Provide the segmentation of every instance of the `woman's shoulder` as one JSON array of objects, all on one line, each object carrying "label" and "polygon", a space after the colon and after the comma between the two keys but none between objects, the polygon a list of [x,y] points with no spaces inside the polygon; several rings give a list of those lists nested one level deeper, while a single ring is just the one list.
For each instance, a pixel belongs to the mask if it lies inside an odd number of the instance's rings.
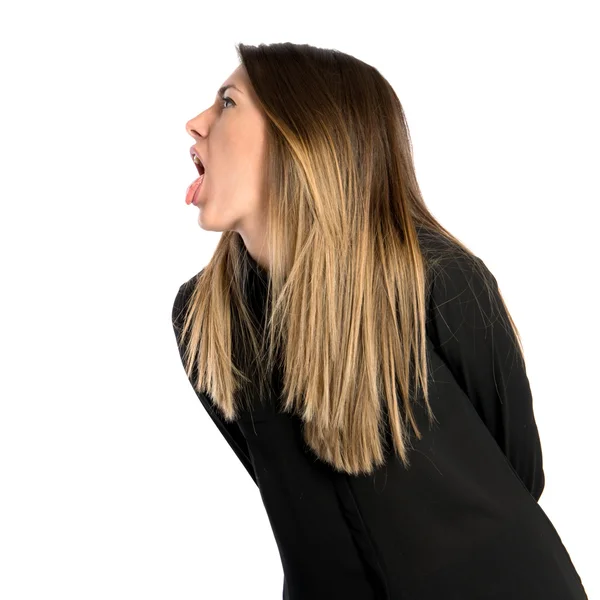
[{"label": "woman's shoulder", "polygon": [[498,286],[496,279],[483,259],[471,251],[440,233],[429,230],[418,231],[419,242],[426,264],[429,297],[435,296],[440,303],[458,299],[462,300],[473,295],[478,296],[486,290],[494,289]]},{"label": "woman's shoulder", "polygon": [[417,229],[417,236],[420,248],[425,256],[432,259],[457,258],[463,258],[468,255],[464,248],[445,235],[438,231],[424,228]]},{"label": "woman's shoulder", "polygon": [[182,321],[187,303],[194,289],[198,279],[204,270],[203,268],[202,270],[180,285],[174,299],[172,309],[172,321],[174,325],[179,325]]},{"label": "woman's shoulder", "polygon": [[479,270],[483,262],[480,257],[475,254],[466,247],[439,232],[426,229],[418,229],[417,234],[419,245],[428,268],[432,271],[438,272],[440,268],[454,270],[459,272]]}]

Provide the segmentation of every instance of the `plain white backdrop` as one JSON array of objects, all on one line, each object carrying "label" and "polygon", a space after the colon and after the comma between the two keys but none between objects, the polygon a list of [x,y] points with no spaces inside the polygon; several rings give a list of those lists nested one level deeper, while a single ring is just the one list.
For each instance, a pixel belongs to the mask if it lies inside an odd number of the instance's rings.
[{"label": "plain white backdrop", "polygon": [[238,64],[234,45],[289,41],[339,49],[372,64],[391,82],[404,107],[413,141],[417,175],[427,204],[439,220],[482,258],[495,276],[523,339],[544,457],[546,484],[540,504],[558,531],[591,599],[599,594],[597,505],[599,320],[598,271],[599,140],[598,27],[595,2],[370,2],[365,5],[337,2],[304,2],[300,5],[262,2],[98,2],[6,2],[0,11],[0,160],[2,284],[0,459],[0,597],[6,600],[60,598],[64,600],[281,599],[283,573],[276,544],[258,490],[202,407],[182,370],[171,324],[171,307],[179,286],[206,265],[221,234],[200,229],[197,207],[184,205],[184,193],[197,174],[187,152],[192,143],[184,123],[212,103],[217,90]]}]

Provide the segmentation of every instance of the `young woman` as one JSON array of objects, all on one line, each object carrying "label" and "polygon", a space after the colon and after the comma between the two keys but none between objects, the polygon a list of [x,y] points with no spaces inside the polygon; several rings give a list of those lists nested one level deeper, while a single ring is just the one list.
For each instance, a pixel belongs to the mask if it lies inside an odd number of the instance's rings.
[{"label": "young woman", "polygon": [[398,96],[375,68],[341,52],[288,43],[237,47],[241,62],[210,106],[186,124],[200,176],[189,188],[186,202],[198,207],[201,228],[224,232],[208,265],[178,289],[171,316],[183,366],[203,405],[260,490],[280,553],[284,572],[283,597],[290,600],[372,599],[453,600],[578,600],[587,598],[582,583],[558,534],[537,501],[544,487],[542,454],[520,338],[494,277],[483,261],[438,223],[424,204],[415,175],[408,127]]}]

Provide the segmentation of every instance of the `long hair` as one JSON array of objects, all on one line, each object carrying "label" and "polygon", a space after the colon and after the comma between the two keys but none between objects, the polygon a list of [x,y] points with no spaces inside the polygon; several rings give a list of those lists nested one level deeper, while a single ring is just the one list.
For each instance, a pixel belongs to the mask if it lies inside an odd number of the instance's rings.
[{"label": "long hair", "polygon": [[[408,468],[411,429],[421,439],[412,406],[421,393],[431,426],[435,419],[428,398],[428,365],[425,328],[427,280],[435,265],[419,246],[418,232],[442,235],[462,256],[471,257],[476,268],[481,265],[468,248],[436,221],[425,205],[415,175],[409,131],[401,103],[387,80],[373,67],[340,51],[287,43],[253,46],[235,45],[267,121],[267,147],[264,180],[268,204],[267,229],[269,256],[265,326],[258,322],[248,304],[248,283],[252,263],[238,232],[224,231],[209,264],[198,274],[186,308],[182,334],[188,378],[195,371],[194,387],[209,396],[226,421],[235,421],[245,398],[265,399],[263,385],[276,365],[282,369],[282,410],[301,417],[304,440],[317,457],[344,473],[365,475],[384,463],[387,449],[386,432],[391,432],[394,451]],[[510,324],[522,349],[519,334],[509,314]]]}]

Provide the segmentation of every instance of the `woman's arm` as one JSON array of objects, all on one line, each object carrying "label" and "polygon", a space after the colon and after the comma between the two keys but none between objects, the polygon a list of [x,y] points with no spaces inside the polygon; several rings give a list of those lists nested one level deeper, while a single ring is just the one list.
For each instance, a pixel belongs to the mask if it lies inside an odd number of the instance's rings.
[{"label": "woman's arm", "polygon": [[536,500],[541,496],[545,482],[541,445],[533,411],[532,396],[524,362],[521,358],[516,339],[510,327],[507,313],[501,302],[497,281],[480,258],[475,259],[482,269],[482,274],[464,257],[444,258],[432,279],[427,330],[434,347],[474,406],[516,473]]},{"label": "woman's arm", "polygon": [[[252,478],[254,483],[258,485],[256,477],[246,441],[241,431],[236,423],[232,423],[226,422],[213,405],[211,400],[206,394],[198,392],[193,385],[192,379],[188,378],[198,398],[223,436],[227,441]],[[192,290],[192,282],[197,276],[191,280],[181,285],[174,301],[172,312],[172,323],[182,364],[184,366],[184,349],[180,347],[181,332],[183,327],[184,309]]]}]

